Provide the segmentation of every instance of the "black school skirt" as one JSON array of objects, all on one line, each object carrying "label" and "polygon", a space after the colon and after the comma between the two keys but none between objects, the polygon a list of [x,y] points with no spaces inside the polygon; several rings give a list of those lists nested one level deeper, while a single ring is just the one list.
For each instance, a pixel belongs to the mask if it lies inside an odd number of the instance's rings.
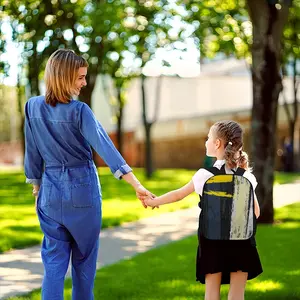
[{"label": "black school skirt", "polygon": [[255,243],[255,239],[253,238],[246,240],[209,240],[200,234],[196,262],[196,280],[204,284],[205,284],[205,275],[222,272],[222,279],[221,284],[230,284],[230,273],[240,271],[248,273],[248,280],[255,278],[263,272],[262,267]]}]

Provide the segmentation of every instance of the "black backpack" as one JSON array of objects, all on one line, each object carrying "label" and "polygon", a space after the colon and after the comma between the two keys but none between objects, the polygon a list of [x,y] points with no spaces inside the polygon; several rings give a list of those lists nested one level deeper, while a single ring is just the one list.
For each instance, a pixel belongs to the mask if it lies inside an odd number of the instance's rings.
[{"label": "black backpack", "polygon": [[226,174],[225,170],[225,166],[224,164],[220,170],[215,167],[205,169],[214,174],[214,175],[205,182],[202,195],[199,205],[202,209],[200,214],[199,225],[199,232],[208,239],[215,240],[246,240],[255,235],[256,227],[256,219],[254,209],[254,193],[252,185],[248,179],[243,176],[245,170],[239,167],[233,174]]}]

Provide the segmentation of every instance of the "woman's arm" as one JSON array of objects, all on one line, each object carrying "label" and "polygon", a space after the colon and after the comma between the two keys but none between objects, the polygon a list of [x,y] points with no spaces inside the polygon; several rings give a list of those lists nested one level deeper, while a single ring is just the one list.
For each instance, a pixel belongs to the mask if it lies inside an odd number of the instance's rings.
[{"label": "woman's arm", "polygon": [[190,181],[189,183],[182,187],[176,190],[171,191],[167,193],[152,200],[148,197],[145,201],[145,204],[152,207],[161,205],[175,202],[181,200],[195,191],[193,181]]},{"label": "woman's arm", "polygon": [[91,109],[83,102],[79,119],[79,129],[81,133],[86,140],[93,148],[105,162],[112,172],[117,179],[121,179],[125,174],[132,172],[132,170],[121,155],[114,145],[106,131],[98,121],[95,116]]},{"label": "woman's arm", "polygon": [[123,179],[127,182],[132,185],[135,190],[138,197],[141,201],[144,207],[146,208],[143,197],[147,196],[152,197],[152,194],[143,187],[135,176],[132,172],[132,170],[129,166],[116,148],[108,135],[104,129],[98,121],[90,108],[85,104],[82,105],[79,121],[79,127],[80,131],[83,136],[87,141],[95,150],[105,162],[109,167],[114,175],[117,179]]},{"label": "woman's arm", "polygon": [[147,208],[147,206],[145,203],[145,198],[148,197],[152,200],[155,195],[154,195],[146,189],[143,186],[136,177],[133,173],[134,172],[130,172],[122,176],[122,180],[123,179],[128,183],[135,189],[136,193],[137,196],[142,203],[145,208]]},{"label": "woman's arm", "polygon": [[136,190],[141,186],[142,186],[138,179],[136,177],[133,173],[134,172],[130,172],[122,176],[122,180],[123,179],[128,183]]},{"label": "woman's arm", "polygon": [[25,148],[24,167],[26,179],[26,183],[32,184],[38,186],[41,184],[41,181],[43,169],[43,160],[38,149],[34,139],[33,133],[30,125],[29,110],[29,101],[25,105],[25,123],[24,127],[25,139]]}]

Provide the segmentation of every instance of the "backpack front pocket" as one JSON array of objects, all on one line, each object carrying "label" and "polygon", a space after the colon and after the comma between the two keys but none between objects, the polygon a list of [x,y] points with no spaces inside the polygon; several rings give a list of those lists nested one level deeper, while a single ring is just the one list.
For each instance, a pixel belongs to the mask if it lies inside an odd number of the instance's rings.
[{"label": "backpack front pocket", "polygon": [[72,185],[71,190],[71,198],[73,207],[78,208],[85,208],[92,207],[93,202],[92,199],[93,199],[92,194],[92,188],[91,183],[78,183],[80,184],[76,184]]}]

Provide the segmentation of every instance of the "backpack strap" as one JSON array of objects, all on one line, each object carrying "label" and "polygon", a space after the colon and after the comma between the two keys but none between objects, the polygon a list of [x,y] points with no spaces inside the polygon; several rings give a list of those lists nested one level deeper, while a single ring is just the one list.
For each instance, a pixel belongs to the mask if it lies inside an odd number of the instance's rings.
[{"label": "backpack strap", "polygon": [[206,168],[203,168],[208,171],[214,175],[218,175],[221,174],[219,169],[215,167],[210,167]]},{"label": "backpack strap", "polygon": [[[215,167],[212,167],[206,168],[204,169],[210,172],[215,175],[222,175],[226,174],[225,168],[225,164],[224,163],[220,169],[219,169]],[[242,168],[238,167],[235,172],[232,168],[231,170],[233,171],[234,175],[238,175],[243,176],[246,170]]]},{"label": "backpack strap", "polygon": [[242,168],[238,167],[236,171],[235,170],[234,174],[237,175],[243,176],[246,170]]},{"label": "backpack strap", "polygon": [[204,169],[210,172],[214,175],[222,175],[226,174],[225,168],[225,164],[223,165],[222,166],[219,170],[217,167],[210,167]]},{"label": "backpack strap", "polygon": [[224,175],[225,174],[226,176],[225,164],[223,164],[219,171],[220,173],[218,174]]}]

